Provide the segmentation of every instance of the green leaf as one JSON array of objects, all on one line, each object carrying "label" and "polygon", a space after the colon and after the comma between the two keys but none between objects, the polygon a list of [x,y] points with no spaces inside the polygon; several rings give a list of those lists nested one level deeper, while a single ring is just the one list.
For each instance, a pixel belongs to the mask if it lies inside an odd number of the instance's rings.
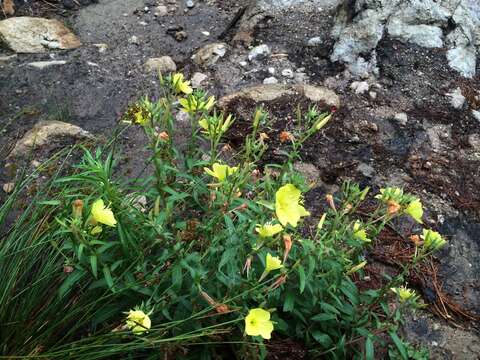
[{"label": "green leaf", "polygon": [[61,205],[61,201],[57,200],[43,200],[45,201],[41,201],[37,202],[37,205],[45,205],[56,206]]},{"label": "green leaf", "polygon": [[98,274],[97,269],[97,259],[96,255],[91,255],[90,257],[90,261],[92,272],[94,277],[97,278]]},{"label": "green leaf", "polygon": [[321,313],[316,315],[311,318],[312,321],[316,321],[320,322],[324,321],[333,320],[337,319],[337,316],[333,314]]},{"label": "green leaf", "polygon": [[316,330],[311,332],[312,337],[324,348],[330,348],[333,342],[329,335],[326,334],[318,330]]},{"label": "green leaf", "polygon": [[84,274],[84,270],[75,270],[74,272],[70,273],[60,287],[58,291],[59,298],[63,298],[78,281],[82,278]]},{"label": "green leaf", "polygon": [[340,315],[340,312],[333,306],[327,303],[323,302],[321,302],[320,305],[323,310],[328,313],[333,313],[339,315]]},{"label": "green leaf", "polygon": [[256,203],[265,207],[270,210],[275,210],[275,205],[272,203],[265,200],[258,200]]},{"label": "green leaf", "polygon": [[295,296],[293,292],[287,292],[284,303],[283,307],[283,311],[285,312],[289,312],[293,310],[294,308],[295,300]]},{"label": "green leaf", "polygon": [[103,273],[107,284],[109,288],[113,290],[113,287],[114,283],[111,275],[109,267],[106,264],[103,268]]},{"label": "green leaf", "polygon": [[300,294],[302,294],[305,288],[306,280],[305,271],[302,265],[301,264],[298,268],[298,272],[300,284],[299,288],[300,292]]},{"label": "green leaf", "polygon": [[389,334],[399,352],[402,357],[402,359],[407,360],[408,360],[408,357],[407,352],[404,345],[402,341],[398,336],[395,331],[389,331]]},{"label": "green leaf", "polygon": [[374,347],[373,342],[370,337],[367,337],[365,344],[365,360],[374,360]]}]

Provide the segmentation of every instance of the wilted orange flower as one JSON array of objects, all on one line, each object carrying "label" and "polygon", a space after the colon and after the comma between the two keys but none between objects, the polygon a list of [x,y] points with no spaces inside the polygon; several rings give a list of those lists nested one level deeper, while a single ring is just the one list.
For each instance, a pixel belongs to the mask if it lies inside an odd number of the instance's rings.
[{"label": "wilted orange flower", "polygon": [[169,136],[167,132],[164,131],[162,132],[158,135],[159,139],[164,140],[162,141],[167,141],[169,140]]},{"label": "wilted orange flower", "polygon": [[392,200],[389,200],[387,203],[387,212],[389,215],[393,215],[397,213],[401,208],[401,206],[396,202]]},{"label": "wilted orange flower", "polygon": [[422,242],[419,236],[417,235],[412,235],[411,237],[410,235],[410,240],[416,245],[414,246],[419,246],[423,243]]},{"label": "wilted orange flower", "polygon": [[288,234],[284,234],[283,237],[285,251],[284,249],[284,255],[283,262],[285,262],[292,247],[292,240],[290,235]]},{"label": "wilted orange flower", "polygon": [[243,270],[243,272],[246,272],[248,277],[248,275],[251,267],[252,258],[250,255],[246,260]]},{"label": "wilted orange flower", "polygon": [[75,199],[72,205],[72,214],[74,219],[80,219],[82,216],[82,214],[84,203],[81,199]]},{"label": "wilted orange flower", "polygon": [[262,142],[270,138],[269,137],[265,132],[262,132],[259,134],[259,138]]},{"label": "wilted orange flower", "polygon": [[288,141],[292,141],[294,138],[292,134],[286,131],[282,131],[279,136],[280,142],[283,143]]},{"label": "wilted orange flower", "polygon": [[282,275],[278,277],[278,279],[267,289],[271,290],[274,290],[285,283],[287,278],[287,276],[286,274],[282,274]]},{"label": "wilted orange flower", "polygon": [[331,209],[335,211],[336,211],[336,209],[333,196],[332,194],[327,194],[326,197],[327,202]]}]

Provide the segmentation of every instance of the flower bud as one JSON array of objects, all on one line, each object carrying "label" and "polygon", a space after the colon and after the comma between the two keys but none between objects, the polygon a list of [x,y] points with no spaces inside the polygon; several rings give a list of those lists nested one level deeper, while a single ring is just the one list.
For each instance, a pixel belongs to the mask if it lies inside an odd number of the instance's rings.
[{"label": "flower bud", "polygon": [[327,202],[331,209],[335,211],[336,213],[336,209],[333,196],[332,194],[327,194],[326,197]]},{"label": "flower bud", "polygon": [[397,213],[398,213],[401,208],[401,206],[396,202],[392,200],[389,200],[387,203],[387,212],[389,215],[393,215]]},{"label": "flower bud", "polygon": [[72,215],[74,219],[81,219],[82,217],[83,208],[84,204],[83,200],[79,199],[75,199],[72,205]]},{"label": "flower bud", "polygon": [[161,132],[158,136],[159,139],[163,141],[167,141],[169,140],[169,136],[167,132],[163,131],[164,132]]},{"label": "flower bud", "polygon": [[283,261],[285,264],[285,262],[292,247],[292,240],[290,235],[289,234],[285,234],[283,235],[284,247],[285,248],[284,253]]}]

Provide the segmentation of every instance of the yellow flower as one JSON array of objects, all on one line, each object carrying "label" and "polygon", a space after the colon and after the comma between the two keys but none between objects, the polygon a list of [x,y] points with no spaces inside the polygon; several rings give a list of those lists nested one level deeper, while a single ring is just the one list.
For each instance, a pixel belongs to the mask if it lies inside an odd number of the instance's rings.
[{"label": "yellow flower", "polygon": [[439,233],[429,229],[430,230],[423,229],[423,235],[421,235],[421,237],[424,241],[424,246],[426,250],[437,250],[444,246],[446,242]]},{"label": "yellow flower", "polygon": [[92,216],[95,221],[106,225],[114,227],[115,226],[117,222],[111,209],[105,206],[103,201],[102,199],[98,199],[92,204],[91,213]]},{"label": "yellow flower", "polygon": [[405,210],[405,214],[406,213],[412,217],[415,221],[421,224],[423,223],[422,221],[423,211],[422,204],[420,200],[418,199],[414,199],[416,200],[411,201]]},{"label": "yellow flower", "polygon": [[185,81],[184,79],[184,75],[181,73],[175,73],[172,78],[172,83],[176,92],[178,93],[191,94],[193,90],[192,89],[190,85],[190,81]]},{"label": "yellow flower", "polygon": [[204,171],[208,174],[216,178],[220,181],[224,181],[227,177],[234,173],[238,170],[238,167],[231,167],[227,165],[223,165],[218,163],[214,163],[212,166],[212,169],[206,168],[204,168]]},{"label": "yellow flower", "polygon": [[260,336],[265,339],[271,339],[271,334],[274,328],[273,323],[270,319],[270,313],[267,311],[260,308],[251,309],[245,319],[245,331],[247,335],[252,336]]},{"label": "yellow flower", "polygon": [[291,184],[288,184],[281,187],[276,193],[276,201],[275,208],[277,216],[281,224],[285,227],[288,223],[294,227],[298,226],[297,224],[301,217],[311,215],[301,204],[300,200],[301,196],[301,191]]},{"label": "yellow flower", "polygon": [[136,335],[140,335],[148,331],[151,327],[151,321],[148,315],[143,312],[144,311],[138,310],[130,310],[126,320],[126,324],[129,329]]},{"label": "yellow flower", "polygon": [[365,242],[371,242],[371,239],[368,238],[367,235],[366,231],[362,226],[361,222],[357,220],[354,224],[353,229],[354,233],[353,236],[357,239],[361,240]]},{"label": "yellow flower", "polygon": [[257,224],[256,229],[257,233],[262,237],[271,237],[282,231],[283,229],[282,225],[278,224],[276,224],[272,225],[271,223],[267,223],[263,225]]},{"label": "yellow flower", "polygon": [[415,297],[415,291],[409,289],[404,286],[397,288],[391,288],[390,290],[397,294],[399,297],[400,302],[405,302]]},{"label": "yellow flower", "polygon": [[267,273],[271,271],[279,269],[283,267],[281,260],[277,257],[272,256],[270,253],[267,253],[266,258],[265,272]]}]

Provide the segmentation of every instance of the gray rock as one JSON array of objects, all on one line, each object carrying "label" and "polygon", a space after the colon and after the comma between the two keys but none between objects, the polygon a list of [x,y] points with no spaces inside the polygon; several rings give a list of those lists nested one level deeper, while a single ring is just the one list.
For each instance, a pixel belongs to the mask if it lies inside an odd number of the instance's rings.
[{"label": "gray rock", "polygon": [[23,136],[16,144],[9,157],[14,157],[24,155],[26,154],[34,148],[39,148],[53,143],[62,138],[85,139],[93,139],[93,137],[90,133],[75,125],[59,121],[39,121],[34,127]]},{"label": "gray rock", "polygon": [[450,67],[455,70],[459,72],[463,76],[468,78],[472,78],[475,76],[476,62],[476,50],[474,46],[461,46],[448,50],[447,55],[448,62]]},{"label": "gray rock", "polygon": [[333,107],[340,108],[340,99],[338,95],[331,90],[324,87],[320,87],[304,84],[289,85],[277,84],[271,85],[262,85],[250,87],[244,89],[221,98],[218,103],[220,108],[224,108],[234,101],[241,98],[252,100],[255,102],[266,102],[273,101],[284,96],[294,96],[303,95],[311,101],[316,102],[323,103],[328,106]]},{"label": "gray rock", "polygon": [[146,61],[145,66],[146,70],[149,72],[154,72],[163,74],[165,73],[174,72],[177,70],[177,66],[173,60],[170,56],[162,56],[164,57],[155,58],[151,58]]},{"label": "gray rock", "polygon": [[357,170],[364,176],[370,178],[375,174],[375,169],[370,165],[366,163],[361,163],[357,166]]},{"label": "gray rock", "polygon": [[322,44],[322,42],[323,42],[321,37],[311,37],[307,42],[307,46],[314,47]]},{"label": "gray rock", "polygon": [[282,76],[283,76],[287,78],[291,78],[290,79],[294,77],[294,74],[292,70],[290,69],[285,69],[281,71]]},{"label": "gray rock", "polygon": [[295,170],[301,173],[305,178],[307,182],[312,188],[322,184],[320,173],[316,166],[311,163],[299,162],[295,162],[293,166]]},{"label": "gray rock", "polygon": [[451,99],[450,98],[450,103],[452,107],[458,110],[462,108],[466,100],[462,93],[461,89],[458,87],[451,92],[447,94]]},{"label": "gray rock", "polygon": [[192,0],[187,0],[186,3],[187,8],[193,8],[195,5],[194,1]]},{"label": "gray rock", "polygon": [[59,65],[63,65],[67,63],[67,61],[61,60],[53,60],[51,61],[43,61],[31,62],[27,64],[27,66],[36,68],[41,70],[48,67]]},{"label": "gray rock", "polygon": [[406,113],[402,112],[403,113],[399,113],[395,114],[394,118],[400,125],[405,126],[407,125],[408,119],[408,115]]},{"label": "gray rock", "polygon": [[206,66],[211,66],[217,62],[221,57],[225,56],[227,49],[227,44],[223,43],[211,43],[213,44],[208,44],[203,47],[199,50],[192,56],[192,60],[199,65]]},{"label": "gray rock", "polygon": [[207,75],[199,72],[195,72],[197,73],[194,73],[191,79],[191,84],[193,88],[201,88],[201,84],[209,77]]},{"label": "gray rock", "polygon": [[139,41],[137,36],[133,35],[129,38],[128,42],[135,45],[139,45],[140,42]]},{"label": "gray rock", "polygon": [[474,110],[471,111],[471,112],[473,116],[476,120],[480,121],[480,111]]},{"label": "gray rock", "polygon": [[257,46],[250,50],[250,51],[248,55],[248,59],[251,61],[265,58],[266,57],[271,53],[269,46],[265,44],[263,44]]},{"label": "gray rock", "polygon": [[263,81],[264,86],[265,85],[269,85],[276,84],[278,83],[278,79],[272,76],[272,77],[265,78]]},{"label": "gray rock", "polygon": [[168,15],[168,10],[167,6],[163,5],[160,5],[155,8],[155,10],[154,15],[157,16],[162,17]]},{"label": "gray rock", "polygon": [[468,142],[471,147],[476,151],[479,152],[480,150],[480,135],[478,134],[470,134],[468,137]]},{"label": "gray rock", "polygon": [[9,48],[18,53],[42,53],[52,49],[73,49],[81,46],[80,40],[63,24],[57,20],[28,17],[14,17],[0,21],[0,38]]},{"label": "gray rock", "polygon": [[439,48],[443,47],[443,33],[441,29],[436,26],[420,24],[421,25],[410,25],[403,23],[398,19],[392,18],[387,27],[389,35],[400,40],[413,43],[426,48]]},{"label": "gray rock", "polygon": [[350,86],[351,89],[355,91],[356,94],[362,94],[368,91],[369,89],[369,84],[365,81],[360,81],[362,82],[356,81],[354,81]]}]

